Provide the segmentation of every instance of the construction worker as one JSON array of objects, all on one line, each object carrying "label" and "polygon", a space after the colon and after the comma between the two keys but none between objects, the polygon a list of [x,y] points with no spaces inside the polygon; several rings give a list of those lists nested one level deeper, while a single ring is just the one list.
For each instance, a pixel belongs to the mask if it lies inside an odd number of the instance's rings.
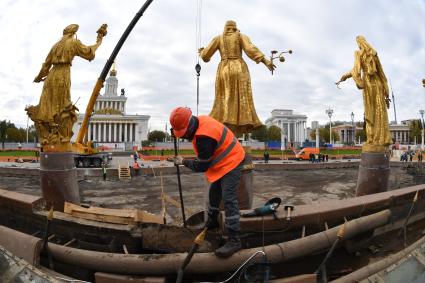
[{"label": "construction worker", "polygon": [[240,231],[240,225],[239,221],[240,215],[238,204],[238,191],[245,154],[244,150],[232,132],[226,126],[214,119],[208,116],[193,116],[192,112],[189,108],[179,107],[173,110],[170,116],[170,121],[175,137],[191,140],[196,154],[198,158],[192,159],[185,159],[180,156],[173,157],[174,165],[183,165],[197,172],[204,172],[210,184],[209,197],[208,218],[205,224],[205,228],[212,229],[218,228],[218,222],[219,206],[221,199],[223,199],[225,212],[225,227],[228,234],[228,241],[214,252],[218,257],[228,257],[237,251],[241,249],[241,243],[239,235]]}]

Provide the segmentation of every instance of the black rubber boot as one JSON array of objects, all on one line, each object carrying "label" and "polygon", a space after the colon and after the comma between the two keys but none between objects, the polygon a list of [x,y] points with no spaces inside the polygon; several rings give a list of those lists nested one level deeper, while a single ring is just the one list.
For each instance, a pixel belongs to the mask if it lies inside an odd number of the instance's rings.
[{"label": "black rubber boot", "polygon": [[229,257],[241,249],[242,249],[242,246],[240,238],[238,234],[234,232],[229,235],[229,238],[227,242],[221,247],[214,251],[216,256],[221,258],[225,258]]},{"label": "black rubber boot", "polygon": [[217,211],[212,211],[214,212],[209,211],[207,215],[207,220],[205,223],[204,228],[206,228],[209,230],[211,230],[219,228],[218,217],[219,212]]},{"label": "black rubber boot", "polygon": [[219,228],[219,223],[216,215],[215,217],[213,216],[209,216],[206,222],[204,227],[208,229],[209,230],[211,230]]}]

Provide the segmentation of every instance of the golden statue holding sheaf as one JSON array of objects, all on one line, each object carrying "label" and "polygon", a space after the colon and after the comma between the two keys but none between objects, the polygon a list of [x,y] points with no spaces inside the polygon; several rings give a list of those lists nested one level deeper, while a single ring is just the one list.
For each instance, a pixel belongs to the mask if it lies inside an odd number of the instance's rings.
[{"label": "golden statue holding sheaf", "polygon": [[248,68],[242,57],[242,49],[248,57],[257,63],[263,62],[269,70],[273,71],[275,67],[271,61],[265,58],[264,54],[250,41],[249,37],[243,34],[238,30],[234,21],[227,21],[225,25],[223,34],[214,37],[209,45],[205,48],[200,49],[200,57],[207,63],[218,49],[221,56],[221,61],[218,66],[215,85],[215,100],[210,116],[223,123],[230,128],[237,134],[246,133],[262,125],[256,113],[252,96],[251,81]]},{"label": "golden statue holding sheaf", "polygon": [[51,49],[39,73],[34,80],[36,83],[44,81],[42,93],[38,105],[34,106],[29,106],[25,109],[31,120],[33,120],[42,146],[51,145],[58,145],[69,144],[72,134],[72,128],[77,119],[76,111],[78,110],[71,101],[70,87],[71,87],[70,73],[73,57],[78,56],[90,61],[95,58],[95,52],[101,44],[103,38],[107,32],[107,24],[102,25],[97,32],[96,44],[89,46],[84,45],[75,37],[79,27],[77,24],[72,24],[63,29],[63,36]]},{"label": "golden statue holding sheaf", "polygon": [[343,75],[337,85],[341,82],[349,78],[353,78],[358,89],[363,89],[364,110],[366,125],[366,132],[367,140],[363,146],[363,152],[383,152],[387,150],[392,141],[389,129],[387,109],[390,101],[387,80],[376,51],[366,40],[363,36],[357,36],[356,39],[359,49],[355,53],[355,60],[353,69],[349,72]]}]

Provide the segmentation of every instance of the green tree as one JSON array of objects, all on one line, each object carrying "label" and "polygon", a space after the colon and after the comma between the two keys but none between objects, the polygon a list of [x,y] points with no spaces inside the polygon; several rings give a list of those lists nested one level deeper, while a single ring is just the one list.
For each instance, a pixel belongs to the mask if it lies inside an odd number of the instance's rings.
[{"label": "green tree", "polygon": [[6,137],[8,137],[7,132],[9,128],[15,127],[15,125],[9,121],[3,120],[4,121],[0,121],[0,142],[2,143],[2,147],[4,150],[4,144],[6,141]]},{"label": "green tree", "polygon": [[142,141],[142,147],[144,147],[151,146],[151,145],[150,141],[146,140]]},{"label": "green tree", "polygon": [[417,119],[419,120],[413,120],[410,122],[409,129],[410,133],[409,134],[409,139],[411,142],[415,141],[415,137],[416,137],[416,141],[417,143],[421,143],[421,139],[422,137],[421,133],[422,131],[422,127],[421,120]]},{"label": "green tree", "polygon": [[7,132],[7,140],[10,142],[20,142],[21,140],[21,135],[19,129],[15,127],[9,127],[6,132]]},{"label": "green tree", "polygon": [[154,130],[148,134],[148,141],[153,142],[159,142],[164,141],[165,137],[166,137],[166,133],[162,132],[164,131]]},{"label": "green tree", "polygon": [[357,141],[359,141],[359,137],[361,142],[365,142],[367,139],[367,137],[365,131],[363,129],[359,130],[357,128],[356,132],[356,136],[355,134],[356,140]]},{"label": "green tree", "polygon": [[267,129],[267,133],[268,141],[280,141],[281,139],[281,130],[278,126],[272,125]]},{"label": "green tree", "polygon": [[267,141],[268,135],[267,127],[265,125],[261,125],[261,126],[257,128],[252,132],[251,137],[253,139],[257,140],[261,142],[263,142]]},{"label": "green tree", "polygon": [[[329,143],[329,126],[324,128],[319,128],[319,139],[324,142]],[[333,130],[332,131],[332,140],[335,141],[339,140],[339,134]],[[311,137],[314,141],[316,138],[316,133],[314,129],[310,134]]]}]

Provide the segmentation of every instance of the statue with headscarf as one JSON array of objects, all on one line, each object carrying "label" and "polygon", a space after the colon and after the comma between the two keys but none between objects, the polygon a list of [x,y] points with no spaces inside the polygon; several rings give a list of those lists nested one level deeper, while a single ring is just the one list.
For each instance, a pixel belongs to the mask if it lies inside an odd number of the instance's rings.
[{"label": "statue with headscarf", "polygon": [[349,78],[353,78],[357,88],[363,90],[363,95],[366,136],[366,141],[363,146],[363,152],[385,152],[392,141],[389,129],[387,109],[390,101],[387,80],[385,75],[376,50],[369,44],[363,36],[357,36],[356,39],[359,49],[355,53],[354,65],[351,71],[343,75],[337,84]]},{"label": "statue with headscarf", "polygon": [[200,49],[200,56],[205,62],[209,62],[214,53],[218,50],[221,56],[221,60],[218,66],[215,85],[215,98],[213,108],[209,115],[227,126],[234,132],[238,134],[247,133],[262,125],[257,115],[254,105],[252,94],[250,74],[247,65],[242,57],[242,49],[248,57],[257,63],[263,62],[269,70],[274,70],[275,67],[271,61],[266,59],[263,53],[250,41],[249,37],[243,34],[238,30],[234,21],[227,21],[224,28],[223,34],[214,37],[209,45],[205,48]]},{"label": "statue with headscarf", "polygon": [[28,106],[26,109],[28,115],[34,122],[40,142],[41,146],[59,144],[65,144],[69,143],[72,136],[72,128],[77,119],[76,108],[71,99],[70,89],[71,85],[70,74],[73,59],[76,55],[90,61],[94,59],[96,50],[101,44],[103,38],[107,32],[107,24],[102,25],[97,32],[97,39],[94,45],[87,46],[83,44],[75,37],[79,27],[77,24],[71,24],[64,29],[62,38],[52,47],[45,60],[38,74],[33,81],[37,83],[44,81],[42,92],[38,105],[34,106]]}]

